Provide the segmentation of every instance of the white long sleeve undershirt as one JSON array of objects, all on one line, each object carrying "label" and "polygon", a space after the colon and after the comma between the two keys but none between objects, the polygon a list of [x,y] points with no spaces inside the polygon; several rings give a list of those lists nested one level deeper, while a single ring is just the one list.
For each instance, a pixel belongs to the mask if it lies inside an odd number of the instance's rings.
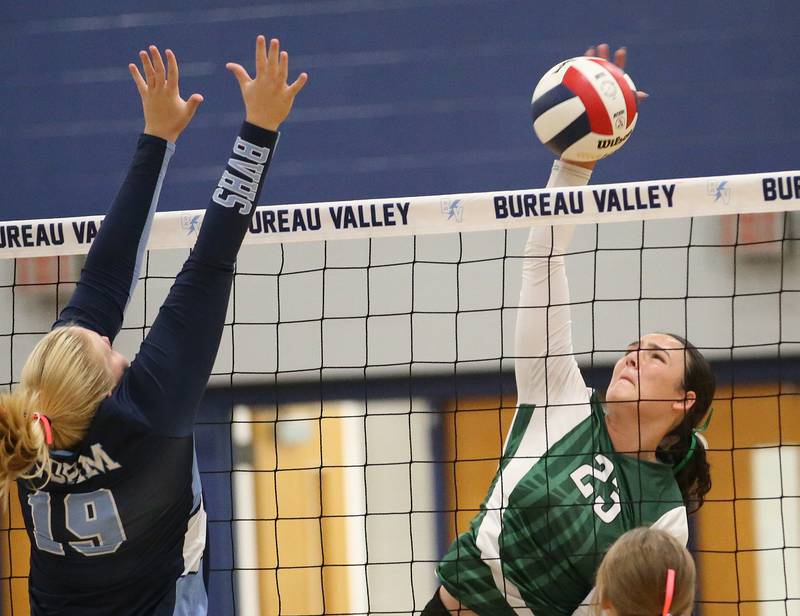
[{"label": "white long sleeve undershirt", "polygon": [[[519,404],[534,404],[538,406],[556,406],[586,402],[588,398],[586,386],[573,354],[569,292],[564,257],[574,230],[574,224],[549,227],[532,227],[526,244],[523,263],[522,284],[517,319],[515,343],[515,371]],[[583,186],[587,184],[591,176],[591,170],[556,160],[547,187]]]}]

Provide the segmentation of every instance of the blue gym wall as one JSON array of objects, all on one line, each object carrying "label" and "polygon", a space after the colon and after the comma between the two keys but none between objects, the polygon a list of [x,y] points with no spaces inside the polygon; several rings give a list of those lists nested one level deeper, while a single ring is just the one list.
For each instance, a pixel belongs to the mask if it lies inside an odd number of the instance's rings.
[{"label": "blue gym wall", "polygon": [[800,83],[797,77],[800,10],[793,0],[752,3],[724,2],[541,2],[513,0],[287,0],[283,3],[229,0],[36,2],[4,1],[0,29],[0,181],[4,187],[0,219],[24,219],[102,213],[112,197],[142,125],[138,98],[125,66],[149,42],[175,49],[181,64],[183,93],[200,92],[207,98],[193,124],[180,141],[161,201],[161,209],[204,208],[242,116],[238,87],[223,66],[229,59],[251,64],[253,39],[257,33],[280,37],[291,56],[291,71],[308,70],[311,80],[287,123],[262,203],[289,203],[540,186],[545,180],[551,155],[537,143],[530,127],[528,101],[537,77],[549,67],[599,41],[630,47],[630,74],[651,96],[642,109],[639,126],[629,145],[603,165],[596,179],[614,181],[797,168],[795,149],[800,133],[796,112]]}]

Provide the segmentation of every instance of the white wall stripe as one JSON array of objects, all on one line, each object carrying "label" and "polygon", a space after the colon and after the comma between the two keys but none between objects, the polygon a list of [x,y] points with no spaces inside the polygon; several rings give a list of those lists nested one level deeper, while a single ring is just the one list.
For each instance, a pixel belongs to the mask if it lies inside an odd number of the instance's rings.
[{"label": "white wall stripe", "polygon": [[238,404],[233,410],[231,434],[232,445],[236,452],[250,451],[250,456],[245,456],[241,459],[235,454],[232,476],[233,488],[235,557],[236,576],[235,580],[236,603],[238,611],[243,614],[258,614],[260,602],[259,567],[259,546],[257,533],[256,486],[254,469],[250,459],[252,455],[252,428],[253,416],[250,407]]},{"label": "white wall stripe", "polygon": [[391,10],[508,2],[508,0],[314,0],[302,2],[291,2],[200,10],[127,13],[115,15],[35,20],[19,25],[20,29],[29,33],[64,32],[87,32],[101,30],[124,29],[159,26],[237,22],[272,18],[323,15],[336,15],[365,12],[377,12]]},{"label": "white wall stripe", "polygon": [[366,508],[365,467],[361,466],[366,456],[365,430],[364,425],[366,419],[363,403],[352,401],[343,401],[338,411],[343,423],[342,464],[350,467],[345,473],[344,489],[347,508],[346,528],[347,562],[356,565],[348,568],[348,582],[349,612],[354,615],[366,614],[370,611],[367,599],[367,566],[357,566],[366,562],[367,552]]},{"label": "white wall stripe", "polygon": [[755,592],[758,613],[762,616],[797,616],[800,612],[800,446],[782,446],[775,448],[755,449],[752,453],[752,495],[755,499],[754,514],[754,539],[757,585]]}]

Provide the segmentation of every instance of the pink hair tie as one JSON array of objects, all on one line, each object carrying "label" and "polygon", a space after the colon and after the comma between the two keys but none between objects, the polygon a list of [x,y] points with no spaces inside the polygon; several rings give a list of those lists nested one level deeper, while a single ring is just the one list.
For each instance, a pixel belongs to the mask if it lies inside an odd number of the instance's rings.
[{"label": "pink hair tie", "polygon": [[45,434],[45,440],[47,445],[53,445],[53,437],[52,430],[49,418],[46,415],[36,412],[32,416],[34,421],[37,421],[41,423]]},{"label": "pink hair tie", "polygon": [[665,594],[665,600],[662,612],[662,616],[670,616],[670,610],[673,599],[676,573],[674,569],[667,569],[667,576]]}]

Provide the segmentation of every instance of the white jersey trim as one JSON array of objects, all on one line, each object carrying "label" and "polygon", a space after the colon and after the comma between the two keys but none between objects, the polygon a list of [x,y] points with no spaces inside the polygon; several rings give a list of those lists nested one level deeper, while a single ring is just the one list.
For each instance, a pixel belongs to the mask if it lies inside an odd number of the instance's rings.
[{"label": "white jersey trim", "polygon": [[688,543],[689,536],[688,531],[688,520],[686,506],[679,506],[669,511],[663,515],[655,522],[650,526],[653,528],[664,530],[676,538],[685,547]]},{"label": "white jersey trim", "polygon": [[[563,256],[572,234],[572,227],[532,229],[525,250],[526,259],[523,263],[523,280],[517,319],[515,350],[515,368],[519,404],[536,404],[545,411],[533,413],[513,458],[506,463],[486,503],[484,516],[476,534],[476,545],[480,550],[482,560],[490,570],[496,586],[519,616],[533,616],[516,586],[504,577],[499,550],[499,537],[502,531],[502,519],[511,494],[519,483],[550,448],[579,424],[591,415],[591,390],[587,389],[572,353],[572,344],[569,295]],[[548,186],[573,186],[587,184],[591,173],[583,168],[555,161]]]},{"label": "white jersey trim", "polygon": [[198,510],[188,519],[187,531],[184,538],[183,552],[184,568],[182,575],[197,573],[200,569],[203,555],[206,545],[206,537],[207,515],[205,511],[202,497],[200,503]]},{"label": "white jersey trim", "polygon": [[545,408],[543,413],[534,413],[514,456],[506,465],[495,484],[485,507],[485,514],[476,536],[476,546],[481,550],[481,558],[491,572],[496,586],[505,597],[510,607],[514,608],[519,615],[532,616],[532,612],[526,605],[518,588],[503,576],[499,550],[499,539],[502,529],[502,518],[507,508],[510,496],[518,484],[552,447],[578,425],[591,416],[591,390],[584,387],[585,403],[562,407],[546,421],[547,414],[550,409]]}]

